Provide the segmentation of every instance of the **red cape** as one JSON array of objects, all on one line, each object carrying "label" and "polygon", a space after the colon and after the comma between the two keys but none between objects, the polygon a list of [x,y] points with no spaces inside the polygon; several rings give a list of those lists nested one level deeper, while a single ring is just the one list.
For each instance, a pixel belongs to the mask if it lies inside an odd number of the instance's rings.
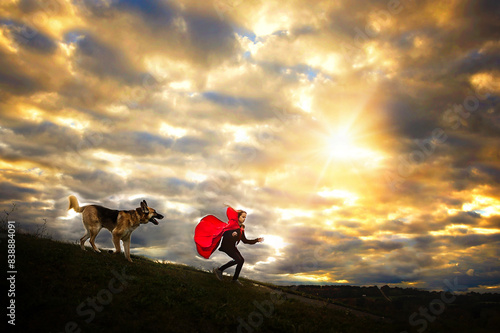
[{"label": "red cape", "polygon": [[198,253],[205,258],[208,259],[217,248],[225,231],[239,228],[238,217],[238,213],[233,209],[229,207],[226,213],[229,221],[226,223],[212,215],[204,216],[195,229],[194,240],[196,244]]}]

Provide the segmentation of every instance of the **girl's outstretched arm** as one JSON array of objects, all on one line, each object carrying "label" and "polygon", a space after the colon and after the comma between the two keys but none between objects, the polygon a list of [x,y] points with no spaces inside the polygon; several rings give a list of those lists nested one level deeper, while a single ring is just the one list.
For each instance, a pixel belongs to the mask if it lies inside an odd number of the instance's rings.
[{"label": "girl's outstretched arm", "polygon": [[265,238],[261,237],[252,240],[248,240],[245,235],[245,233],[243,230],[242,235],[242,239],[241,239],[243,243],[248,244],[254,244],[259,242],[263,242]]}]

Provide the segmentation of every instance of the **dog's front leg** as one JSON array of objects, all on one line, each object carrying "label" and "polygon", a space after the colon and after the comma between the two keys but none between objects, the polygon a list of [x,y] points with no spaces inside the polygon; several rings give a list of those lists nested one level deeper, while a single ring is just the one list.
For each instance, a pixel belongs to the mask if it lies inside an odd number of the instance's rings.
[{"label": "dog's front leg", "polygon": [[129,236],[124,239],[123,240],[124,246],[125,256],[129,262],[133,262],[130,256],[130,244],[131,240],[130,236]]},{"label": "dog's front leg", "polygon": [[120,245],[121,234],[119,232],[113,231],[112,235],[114,247],[115,247],[115,251],[114,254],[118,254],[121,252]]}]

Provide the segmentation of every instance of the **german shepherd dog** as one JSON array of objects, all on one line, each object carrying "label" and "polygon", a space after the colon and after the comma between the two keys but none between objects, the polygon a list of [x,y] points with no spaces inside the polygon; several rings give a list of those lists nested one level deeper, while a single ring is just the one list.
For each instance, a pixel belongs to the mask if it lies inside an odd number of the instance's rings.
[{"label": "german shepherd dog", "polygon": [[77,198],[72,195],[69,198],[69,206],[68,210],[73,209],[77,212],[82,214],[82,218],[83,224],[87,232],[80,240],[81,249],[85,250],[84,244],[86,240],[90,238],[90,243],[93,249],[98,253],[102,252],[95,246],[95,238],[103,227],[107,229],[112,233],[112,237],[115,248],[115,254],[120,254],[120,240],[122,240],[124,245],[125,256],[128,261],[132,262],[130,255],[130,251],[131,233],[142,224],[152,223],[158,225],[157,219],[163,219],[164,216],[156,212],[155,209],[149,207],[144,199],[140,204],[140,208],[136,208],[135,210],[121,211],[109,209],[98,205],[88,205],[80,208]]}]

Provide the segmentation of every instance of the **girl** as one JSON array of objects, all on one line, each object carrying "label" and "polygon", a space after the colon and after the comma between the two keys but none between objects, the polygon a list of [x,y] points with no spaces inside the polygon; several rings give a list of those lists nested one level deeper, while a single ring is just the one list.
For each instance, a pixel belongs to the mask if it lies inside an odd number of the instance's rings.
[{"label": "girl", "polygon": [[203,218],[195,229],[195,240],[199,254],[208,259],[218,246],[222,238],[222,243],[220,250],[230,256],[233,260],[218,268],[214,268],[213,271],[218,279],[222,281],[222,272],[226,269],[232,266],[237,265],[232,281],[234,283],[241,285],[238,279],[240,273],[244,262],[244,259],[236,247],[240,240],[247,244],[253,244],[264,241],[262,237],[253,240],[249,240],[245,237],[244,228],[244,223],[246,219],[247,213],[241,210],[236,211],[228,205],[225,205],[228,207],[226,213],[229,220],[227,224],[221,221],[213,215],[209,215]]}]

